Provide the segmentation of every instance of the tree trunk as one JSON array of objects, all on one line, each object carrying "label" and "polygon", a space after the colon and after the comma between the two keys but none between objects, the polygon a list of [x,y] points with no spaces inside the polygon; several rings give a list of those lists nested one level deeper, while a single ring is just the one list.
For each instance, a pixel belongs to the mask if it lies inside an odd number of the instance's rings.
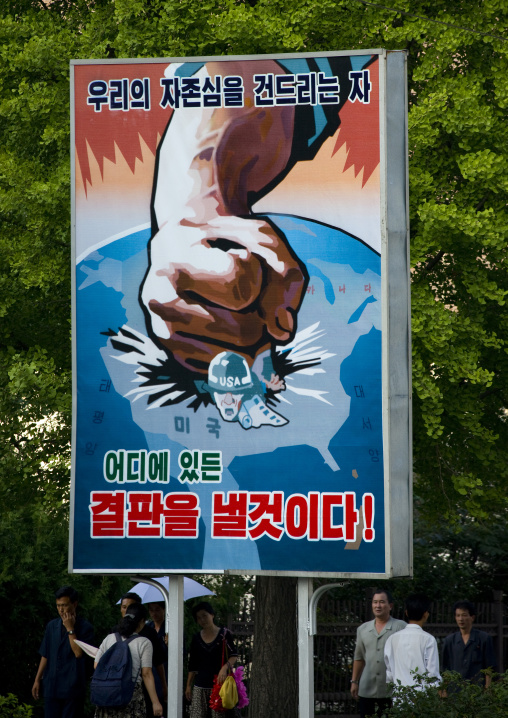
[{"label": "tree trunk", "polygon": [[298,650],[297,627],[297,578],[257,576],[256,580],[255,599],[255,626],[249,714],[250,718],[296,718],[298,714]]}]

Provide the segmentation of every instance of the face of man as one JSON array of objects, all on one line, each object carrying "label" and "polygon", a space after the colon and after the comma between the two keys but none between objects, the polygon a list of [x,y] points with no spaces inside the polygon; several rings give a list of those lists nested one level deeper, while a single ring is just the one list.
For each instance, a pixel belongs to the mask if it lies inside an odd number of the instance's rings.
[{"label": "face of man", "polygon": [[77,606],[77,602],[72,602],[69,597],[66,596],[56,599],[56,607],[59,614],[63,621],[66,614],[75,615]]},{"label": "face of man", "polygon": [[237,416],[241,406],[243,394],[234,394],[230,392],[222,393],[214,392],[214,400],[219,411],[223,419],[230,422],[235,420]]},{"label": "face of man", "polygon": [[470,615],[469,610],[461,608],[457,608],[455,612],[455,619],[458,626],[460,630],[467,634],[469,634],[471,630],[475,617]]},{"label": "face of man", "polygon": [[165,613],[163,608],[157,603],[152,603],[148,604],[149,617],[157,624],[162,624],[164,621],[164,615]]},{"label": "face of man", "polygon": [[120,608],[122,616],[123,617],[124,617],[126,613],[129,606],[136,602],[133,598],[127,598],[122,600]]},{"label": "face of man", "polygon": [[394,605],[389,603],[387,595],[383,592],[374,594],[372,601],[372,610],[375,618],[385,622],[389,620],[391,608],[392,609]]}]

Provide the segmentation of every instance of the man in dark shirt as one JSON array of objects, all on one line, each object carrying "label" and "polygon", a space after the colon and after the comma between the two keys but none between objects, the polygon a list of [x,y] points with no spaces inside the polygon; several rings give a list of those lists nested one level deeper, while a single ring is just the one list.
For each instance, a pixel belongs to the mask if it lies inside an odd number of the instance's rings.
[{"label": "man in dark shirt", "polygon": [[80,718],[83,714],[86,685],[86,658],[84,652],[75,641],[78,639],[89,644],[93,643],[94,637],[93,626],[87,621],[76,615],[78,600],[77,592],[70,586],[64,586],[55,593],[57,610],[60,617],[48,622],[39,652],[41,656],[39,666],[32,690],[33,698],[38,699],[44,693],[44,718]]},{"label": "man in dark shirt", "polygon": [[469,601],[459,601],[454,604],[455,619],[460,630],[450,635],[445,639],[443,653],[443,670],[457,671],[463,678],[488,687],[491,681],[491,677],[480,672],[490,668],[496,671],[496,663],[492,640],[488,634],[473,627],[476,611],[474,604]]}]

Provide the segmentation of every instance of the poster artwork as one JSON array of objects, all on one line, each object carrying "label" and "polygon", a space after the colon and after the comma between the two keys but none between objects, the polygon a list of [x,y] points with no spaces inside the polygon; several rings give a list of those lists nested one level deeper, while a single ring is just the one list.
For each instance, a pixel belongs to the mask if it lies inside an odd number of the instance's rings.
[{"label": "poster artwork", "polygon": [[198,62],[143,61],[74,63],[75,366],[76,376],[73,499],[73,570],[213,571],[218,570],[382,573],[385,569],[381,354],[380,56],[345,54],[314,57],[217,60]]}]

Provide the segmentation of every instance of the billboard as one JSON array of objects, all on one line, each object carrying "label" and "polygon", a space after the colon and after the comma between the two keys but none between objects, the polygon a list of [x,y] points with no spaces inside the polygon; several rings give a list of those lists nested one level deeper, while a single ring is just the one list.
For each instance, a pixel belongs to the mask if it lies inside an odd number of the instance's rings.
[{"label": "billboard", "polygon": [[376,50],[308,55],[72,62],[73,361],[74,375],[73,452],[69,570],[76,572],[235,572],[302,575],[371,576],[406,575],[411,571],[410,414],[405,55]]}]

